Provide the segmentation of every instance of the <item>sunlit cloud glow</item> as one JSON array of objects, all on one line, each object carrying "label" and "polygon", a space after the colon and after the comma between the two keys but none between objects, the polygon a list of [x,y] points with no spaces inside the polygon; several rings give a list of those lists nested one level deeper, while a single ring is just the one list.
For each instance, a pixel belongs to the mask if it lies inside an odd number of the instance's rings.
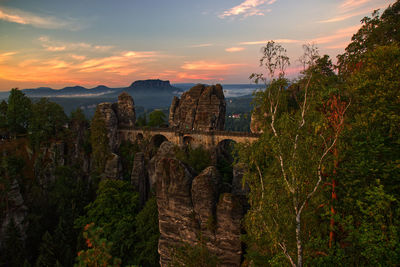
[{"label": "sunlit cloud glow", "polygon": [[231,48],[226,48],[225,51],[228,52],[239,52],[245,50],[245,48],[243,47],[229,47]]},{"label": "sunlit cloud glow", "polygon": [[213,46],[214,45],[210,43],[206,43],[204,44],[198,44],[189,46],[189,47],[194,48],[209,47]]},{"label": "sunlit cloud glow", "polygon": [[[303,42],[299,40],[285,39],[275,39],[273,40],[275,43],[286,44],[290,44],[301,43]],[[243,45],[258,45],[262,44],[263,45],[267,44],[267,43],[272,40],[262,40],[258,41],[251,41],[241,42],[238,44]]]}]

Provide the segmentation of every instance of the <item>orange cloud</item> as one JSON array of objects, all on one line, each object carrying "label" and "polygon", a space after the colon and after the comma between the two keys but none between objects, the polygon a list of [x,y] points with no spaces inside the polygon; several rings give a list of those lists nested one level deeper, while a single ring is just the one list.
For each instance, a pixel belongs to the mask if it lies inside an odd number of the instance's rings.
[{"label": "orange cloud", "polygon": [[381,6],[376,6],[373,8],[367,8],[360,11],[350,12],[352,13],[346,13],[326,20],[322,20],[318,22],[320,23],[329,23],[343,21],[356,16],[365,15],[373,12],[373,10],[384,8],[387,6],[385,5],[379,5]]},{"label": "orange cloud", "polygon": [[366,3],[370,2],[372,0],[345,0],[340,6],[341,9],[350,10],[348,9],[353,9],[365,4]]},{"label": "orange cloud", "polygon": [[229,47],[231,48],[226,48],[225,51],[228,52],[237,52],[245,50],[245,48],[243,47]]},{"label": "orange cloud", "polygon": [[[273,40],[275,43],[288,44],[297,43],[301,43],[304,41],[289,39],[277,39]],[[250,41],[242,42],[238,43],[241,45],[256,45],[263,44],[263,45],[267,44],[267,43],[272,40],[261,40],[259,41]]]},{"label": "orange cloud", "polygon": [[214,45],[210,43],[204,43],[206,44],[202,44],[192,45],[188,47],[194,48],[209,47]]},{"label": "orange cloud", "polygon": [[213,62],[201,61],[194,61],[192,62],[185,62],[181,67],[182,69],[189,70],[225,70],[229,69],[233,67],[241,66],[243,64],[226,64]]},{"label": "orange cloud", "polygon": [[326,36],[315,38],[311,40],[312,43],[321,44],[330,43],[339,39],[348,38],[352,36],[360,27],[360,25],[357,25],[353,26],[337,30],[334,34],[327,36]]}]

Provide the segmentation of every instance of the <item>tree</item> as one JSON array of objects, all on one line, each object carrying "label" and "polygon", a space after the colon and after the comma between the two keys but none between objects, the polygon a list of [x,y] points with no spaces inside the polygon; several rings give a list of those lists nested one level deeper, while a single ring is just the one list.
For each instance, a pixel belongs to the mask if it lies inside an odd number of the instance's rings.
[{"label": "tree", "polygon": [[56,256],[55,248],[56,242],[48,231],[46,231],[42,238],[42,242],[40,245],[40,254],[36,262],[36,266],[41,266],[48,267],[55,266],[57,261]]},{"label": "tree", "polygon": [[20,229],[12,218],[7,226],[4,240],[4,244],[2,244],[1,263],[2,265],[15,267],[23,265],[25,259],[24,246],[20,230]]},{"label": "tree", "polygon": [[54,140],[61,139],[62,135],[65,131],[65,126],[68,122],[68,118],[65,114],[63,108],[59,105],[53,102],[51,102],[46,98],[41,98],[37,103],[32,104],[32,115],[29,127],[30,135],[32,146],[37,149],[43,143],[48,143]]},{"label": "tree", "polygon": [[113,243],[108,241],[107,239],[103,237],[104,233],[102,228],[97,227],[96,228],[94,222],[85,226],[83,234],[88,249],[79,251],[77,259],[78,263],[74,266],[96,267],[101,266],[111,266],[116,267],[121,265],[121,259],[113,257],[111,254],[111,250]]},{"label": "tree", "polygon": [[158,212],[156,198],[152,196],[146,203],[143,209],[137,214],[135,224],[136,228],[135,237],[135,244],[133,252],[135,256],[135,263],[139,266],[159,266],[158,242],[160,234],[159,231]]},{"label": "tree", "polygon": [[8,100],[7,115],[7,124],[10,132],[15,138],[18,134],[22,134],[26,133],[29,124],[31,113],[31,102],[29,98],[25,96],[26,95],[16,88],[13,88],[10,93]]},{"label": "tree", "polygon": [[[297,83],[299,90],[295,95],[290,96],[290,92],[286,89],[289,83],[285,78],[285,69],[290,64],[284,48],[270,41],[266,46],[262,48],[263,55],[260,61],[260,65],[266,68],[266,74],[253,74],[249,76],[257,82],[265,82],[266,89],[257,93],[255,97],[255,108],[258,112],[255,117],[262,122],[264,132],[257,142],[240,151],[240,160],[247,164],[249,169],[244,177],[250,187],[250,202],[251,208],[246,216],[246,228],[252,243],[263,246],[261,250],[265,249],[266,244],[270,243],[268,250],[278,248],[283,254],[292,266],[302,266],[304,245],[306,233],[305,222],[311,223],[307,212],[315,203],[318,191],[324,178],[323,172],[330,168],[328,159],[333,148],[336,144],[344,122],[344,114],[348,106],[339,114],[339,124],[336,130],[328,127],[327,119],[320,111],[330,95],[321,78],[315,74],[319,57],[316,48],[312,46],[304,46],[305,53],[302,59],[305,67],[304,75]],[[296,105],[292,107],[287,103],[290,97],[294,97]]]},{"label": "tree", "polygon": [[355,71],[363,64],[362,56],[368,51],[372,50],[377,46],[396,44],[400,44],[400,33],[398,30],[400,27],[400,1],[398,0],[388,7],[380,17],[379,10],[375,10],[372,14],[372,18],[368,17],[365,17],[361,20],[362,26],[352,38],[352,42],[347,46],[344,53],[338,56],[338,68],[341,75],[346,76]]},{"label": "tree", "polygon": [[7,125],[7,112],[8,106],[5,100],[2,100],[0,104],[0,139],[5,136],[7,135],[8,128]]},{"label": "tree", "polygon": [[105,122],[99,110],[97,109],[92,120],[91,125],[91,134],[90,139],[92,147],[92,157],[94,168],[94,170],[100,173],[104,170],[106,162],[111,152],[110,150],[109,143],[106,126]]},{"label": "tree", "polygon": [[135,218],[138,212],[138,195],[133,189],[129,182],[118,180],[107,180],[100,181],[96,199],[86,207],[86,215],[79,217],[75,222],[76,228],[82,228],[86,225],[93,223],[98,227],[102,228],[105,239],[114,244],[111,249],[110,253],[114,256],[122,259],[123,264],[132,264],[135,256],[130,253],[134,247],[135,241]]},{"label": "tree", "polygon": [[166,115],[160,110],[155,110],[151,112],[149,116],[149,120],[148,125],[152,127],[158,127],[163,126],[166,122]]},{"label": "tree", "polygon": [[363,56],[363,65],[348,77],[346,84],[353,100],[352,107],[349,111],[349,125],[345,128],[339,145],[342,152],[340,158],[340,167],[337,172],[341,182],[338,188],[339,203],[337,210],[341,217],[342,239],[338,241],[345,245],[343,250],[349,265],[355,264],[368,265],[380,264],[389,266],[399,264],[398,251],[400,241],[398,231],[400,224],[399,204],[400,194],[400,168],[398,164],[400,160],[400,104],[399,92],[400,84],[400,49],[398,45],[380,46],[366,52]]}]

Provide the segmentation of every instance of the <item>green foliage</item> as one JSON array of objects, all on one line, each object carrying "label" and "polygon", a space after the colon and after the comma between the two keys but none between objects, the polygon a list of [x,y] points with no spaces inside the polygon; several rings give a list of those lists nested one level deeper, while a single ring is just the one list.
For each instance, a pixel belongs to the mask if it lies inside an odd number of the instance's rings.
[{"label": "green foliage", "polygon": [[7,120],[7,112],[8,106],[6,101],[4,100],[0,102],[0,136],[6,136],[8,131]]},{"label": "green foliage", "polygon": [[187,146],[186,149],[182,150],[178,148],[176,149],[175,154],[177,158],[178,159],[186,164],[190,166],[196,171],[199,173],[207,167],[211,165],[211,157],[210,152],[205,149],[201,146],[200,146],[193,148],[191,146]]},{"label": "green foliage", "polygon": [[400,2],[398,0],[386,9],[380,17],[378,10],[374,11],[371,18],[369,17],[365,17],[361,20],[362,26],[352,38],[352,42],[345,48],[346,52],[343,54],[338,56],[338,66],[340,74],[347,76],[351,74],[352,72],[357,71],[362,64],[363,60],[362,58],[365,53],[372,50],[377,46],[392,45],[400,45],[400,34],[398,30],[400,27],[400,18],[399,14],[400,8]]},{"label": "green foliage", "polygon": [[62,138],[65,131],[65,127],[68,121],[68,118],[65,114],[62,107],[56,103],[52,102],[45,98],[41,98],[37,103],[32,104],[32,116],[30,122],[29,128],[31,143],[32,147],[39,148],[41,144],[45,143],[48,144],[52,141]]},{"label": "green foliage", "polygon": [[119,153],[121,161],[123,173],[123,176],[124,180],[130,180],[133,165],[133,161],[136,153],[140,151],[139,145],[136,143],[132,143],[129,141],[122,141],[122,142],[119,148]]},{"label": "green foliage", "polygon": [[112,266],[121,266],[121,259],[112,256],[111,251],[113,243],[108,241],[104,236],[103,228],[99,227],[95,227],[94,223],[86,225],[83,234],[87,246],[87,250],[82,250],[78,252],[77,262],[78,262],[75,266],[83,267]]},{"label": "green foliage", "polygon": [[13,219],[11,219],[7,226],[4,239],[4,244],[2,244],[2,250],[0,254],[1,255],[0,260],[0,264],[2,265],[14,267],[18,267],[23,265],[25,259],[24,246],[20,230]]},{"label": "green foliage", "polygon": [[208,249],[206,245],[204,240],[200,239],[197,245],[192,246],[188,244],[183,244],[182,246],[173,248],[172,253],[172,257],[171,266],[177,267],[181,267],[185,266],[190,267],[214,267],[218,266],[218,258],[212,253]]},{"label": "green foliage", "polygon": [[135,255],[135,263],[139,266],[159,266],[158,241],[160,235],[158,225],[158,212],[156,198],[152,196],[146,203],[144,207],[138,214],[136,217],[136,227],[135,240],[136,240],[133,254]]},{"label": "green foliage", "polygon": [[15,136],[21,134],[25,134],[29,125],[30,120],[31,116],[31,100],[27,97],[19,89],[13,88],[10,93],[8,100],[7,113],[7,122],[8,128],[11,134]]},{"label": "green foliage", "polygon": [[98,173],[102,173],[104,170],[106,162],[111,152],[109,146],[109,142],[107,134],[107,131],[104,119],[103,120],[102,115],[98,109],[96,111],[91,123],[91,134],[90,138],[92,149],[92,156],[94,168]]},{"label": "green foliage", "polygon": [[166,116],[162,110],[153,110],[149,115],[149,119],[148,126],[153,127],[160,127],[166,124]]},{"label": "green foliage", "polygon": [[141,127],[146,126],[147,124],[146,114],[143,114],[139,116],[136,120],[136,126]]},{"label": "green foliage", "polygon": [[138,195],[133,189],[129,182],[118,180],[107,180],[100,181],[96,199],[85,208],[87,212],[85,216],[82,216],[76,220],[76,225],[78,228],[82,228],[86,225],[94,222],[96,226],[101,227],[105,238],[109,241],[115,243],[111,250],[111,254],[116,257],[121,258],[124,264],[132,264],[135,258],[131,252],[134,247],[135,241],[135,218],[138,211]]},{"label": "green foliage", "polygon": [[36,262],[36,266],[41,266],[48,267],[55,266],[57,261],[56,256],[56,252],[54,251],[54,247],[56,243],[56,242],[53,238],[49,233],[47,230],[43,236],[42,241],[40,245],[40,254]]},{"label": "green foliage", "polygon": [[233,117],[226,116],[225,121],[225,131],[233,131],[246,132],[250,132],[250,128],[251,116],[249,113],[233,113],[235,114],[239,114],[240,116],[240,118],[231,118]]}]

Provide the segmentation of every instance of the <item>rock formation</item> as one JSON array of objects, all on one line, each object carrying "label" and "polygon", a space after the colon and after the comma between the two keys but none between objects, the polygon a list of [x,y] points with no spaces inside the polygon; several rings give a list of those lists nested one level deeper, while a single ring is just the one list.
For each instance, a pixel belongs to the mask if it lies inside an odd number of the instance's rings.
[{"label": "rock formation", "polygon": [[243,216],[243,210],[239,197],[229,193],[220,194],[220,177],[215,167],[208,167],[196,176],[193,171],[175,157],[174,152],[174,146],[168,142],[163,142],[156,156],[152,160],[148,169],[152,169],[152,175],[156,180],[156,193],[159,216],[159,227],[160,231],[159,248],[161,266],[168,266],[172,257],[172,248],[181,246],[185,243],[194,246],[198,244],[201,236],[209,251],[217,256],[220,261],[220,266],[240,266],[242,251],[242,245],[240,240],[241,228],[240,220]]},{"label": "rock formation", "polygon": [[145,206],[144,205],[148,198],[149,189],[149,185],[148,174],[146,170],[144,153],[143,152],[139,152],[135,154],[132,171],[131,176],[131,183],[136,191],[139,192],[139,201],[141,206]]},{"label": "rock formation", "polygon": [[19,185],[17,180],[15,178],[10,186],[10,188],[7,194],[7,203],[8,209],[2,221],[0,231],[0,248],[1,246],[1,241],[4,240],[4,236],[9,223],[13,220],[15,224],[19,229],[21,233],[23,238],[25,238],[25,232],[27,225],[25,219],[28,212],[28,208],[24,205],[24,200],[21,194]]},{"label": "rock formation", "polygon": [[133,99],[128,93],[124,92],[118,96],[117,112],[118,122],[118,126],[121,127],[135,127],[136,117],[134,103]]},{"label": "rock formation", "polygon": [[109,145],[112,152],[116,152],[118,148],[120,142],[118,134],[118,128],[123,127],[134,127],[136,119],[135,115],[135,111],[134,102],[131,96],[125,92],[124,92],[119,95],[117,103],[101,103],[97,105],[96,113],[97,111],[104,121],[107,131],[107,136],[109,141]]},{"label": "rock formation", "polygon": [[107,131],[107,135],[110,149],[114,152],[117,150],[118,146],[118,119],[116,114],[111,103],[102,103],[98,105],[97,106],[96,113],[98,112],[101,116],[105,123],[105,124]]},{"label": "rock formation", "polygon": [[107,161],[105,165],[104,176],[104,178],[113,179],[120,179],[120,175],[122,168],[119,156],[117,154],[113,153],[111,153],[110,157]]},{"label": "rock formation", "polygon": [[198,84],[190,89],[190,90],[182,94],[181,98],[174,97],[170,108],[169,121],[170,127],[176,127],[183,130],[200,130],[204,131],[217,130],[224,130],[225,122],[226,104],[221,84],[209,86]]}]

